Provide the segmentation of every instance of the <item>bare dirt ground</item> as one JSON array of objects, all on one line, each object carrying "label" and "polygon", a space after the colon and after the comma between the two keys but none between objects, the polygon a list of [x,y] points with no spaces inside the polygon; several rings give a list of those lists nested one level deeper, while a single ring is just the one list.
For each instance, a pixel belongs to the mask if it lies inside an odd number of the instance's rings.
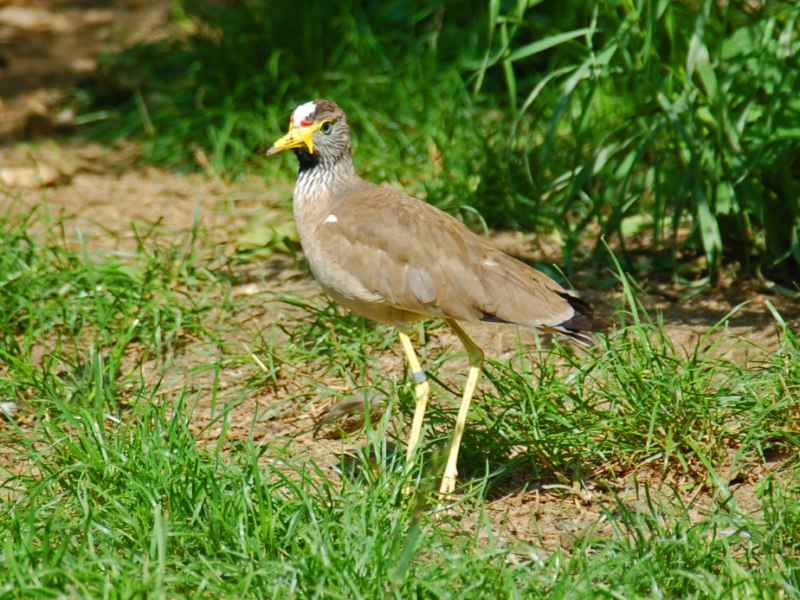
[{"label": "bare dirt ground", "polygon": [[[231,185],[200,174],[180,175],[139,163],[137,144],[128,141],[110,148],[81,140],[70,128],[71,115],[61,107],[67,89],[96,67],[99,54],[163,32],[169,15],[169,1],[145,0],[95,1],[37,0],[0,1],[0,202],[20,210],[36,206],[73,216],[67,220],[67,239],[77,239],[78,230],[90,249],[130,249],[134,243],[131,225],[156,226],[162,236],[178,236],[191,229],[196,218],[210,235],[208,243],[233,251],[235,239],[251,221],[273,211],[277,219],[286,213],[276,203],[291,194],[291,182],[248,181]],[[612,502],[602,491],[573,488],[553,483],[519,489],[519,485],[493,491],[488,508],[497,536],[511,544],[521,540],[546,549],[569,545],[588,528],[602,526],[602,507]],[[749,341],[752,349],[777,347],[776,323],[765,302],[770,301],[787,321],[796,321],[800,313],[797,302],[769,292],[763,285],[723,285],[687,301],[676,301],[675,290],[651,285],[651,308],[662,312],[675,346],[693,348],[698,338],[741,302],[750,302],[730,320],[724,335]],[[314,420],[307,410],[309,399],[284,403],[278,416],[270,408],[281,393],[291,397],[297,390],[277,389],[251,396],[231,410],[229,439],[290,440],[296,452],[331,466],[342,441],[313,439]],[[291,256],[276,256],[260,266],[261,277],[237,286],[237,295],[289,290],[300,297],[315,298],[320,292]],[[499,360],[514,349],[514,333],[491,325],[468,328],[490,354]],[[201,374],[187,383],[189,368],[206,360],[208,349],[189,344],[166,388],[187,384],[196,389],[208,384]],[[248,331],[259,330],[280,319],[292,318],[292,310],[274,303],[254,315],[241,315]],[[760,510],[752,488],[770,465],[753,465],[753,472],[737,486],[737,500],[745,510]],[[505,232],[492,237],[501,248],[523,258],[533,258],[531,237]],[[609,314],[619,303],[619,292],[606,290],[585,294],[601,313]],[[397,347],[380,359],[381,368],[402,377],[402,357]],[[457,342],[443,329],[429,334],[431,351]],[[721,345],[731,360],[746,360],[745,344]],[[223,374],[222,388],[233,387],[243,371],[237,367]],[[630,489],[630,502],[636,502],[635,476],[618,484],[621,490]],[[198,423],[198,437],[207,444],[220,430],[204,428]],[[196,407],[197,419],[210,418],[210,405]],[[325,385],[347,389],[348,381],[325,381]],[[453,361],[453,369],[467,366]]]}]

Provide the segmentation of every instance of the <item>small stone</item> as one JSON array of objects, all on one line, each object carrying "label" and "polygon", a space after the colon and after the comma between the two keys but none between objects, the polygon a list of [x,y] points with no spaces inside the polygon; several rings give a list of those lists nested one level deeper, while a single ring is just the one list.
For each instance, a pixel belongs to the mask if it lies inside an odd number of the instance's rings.
[{"label": "small stone", "polygon": [[27,188],[29,189],[49,186],[58,183],[61,178],[60,174],[55,168],[42,164],[32,167],[10,167],[0,168],[0,184],[10,187]]}]

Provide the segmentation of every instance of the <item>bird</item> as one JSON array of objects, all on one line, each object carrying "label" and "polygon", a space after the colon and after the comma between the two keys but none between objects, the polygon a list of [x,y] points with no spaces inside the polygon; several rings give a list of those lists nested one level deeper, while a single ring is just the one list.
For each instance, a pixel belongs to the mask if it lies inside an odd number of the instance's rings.
[{"label": "bird", "polygon": [[434,318],[443,319],[461,341],[467,353],[469,367],[438,493],[452,495],[456,486],[458,455],[470,405],[483,367],[484,353],[459,323],[477,321],[527,326],[564,335],[586,346],[595,334],[606,330],[606,322],[595,315],[590,305],[543,273],[506,254],[451,215],[430,204],[391,187],[372,183],[360,178],[354,167],[349,122],[343,110],[331,100],[318,99],[297,105],[290,116],[288,132],[273,143],[266,153],[268,157],[292,149],[299,164],[294,190],[292,208],[302,249],[312,272],[324,291],[340,304],[365,317],[395,327],[415,385],[415,408],[406,449],[406,463],[413,467],[431,387],[410,338],[410,326],[416,321]]}]

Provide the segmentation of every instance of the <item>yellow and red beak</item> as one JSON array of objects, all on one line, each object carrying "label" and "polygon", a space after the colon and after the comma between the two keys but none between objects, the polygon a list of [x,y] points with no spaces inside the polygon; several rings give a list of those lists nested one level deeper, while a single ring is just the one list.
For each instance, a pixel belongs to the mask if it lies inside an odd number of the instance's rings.
[{"label": "yellow and red beak", "polygon": [[292,123],[288,132],[283,136],[274,142],[272,146],[267,151],[266,155],[270,156],[288,149],[297,148],[305,145],[309,152],[313,155],[314,151],[313,134],[320,129],[323,123],[314,123],[309,125],[302,125],[296,128]]}]

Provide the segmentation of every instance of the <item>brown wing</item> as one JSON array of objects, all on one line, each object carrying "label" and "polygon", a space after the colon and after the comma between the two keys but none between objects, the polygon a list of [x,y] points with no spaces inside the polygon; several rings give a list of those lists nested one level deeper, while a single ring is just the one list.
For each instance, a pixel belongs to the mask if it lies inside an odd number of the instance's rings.
[{"label": "brown wing", "polygon": [[418,314],[452,318],[460,320],[487,320],[557,328],[575,318],[585,305],[544,274],[504,254],[449,215],[430,205],[389,188],[358,181],[356,185],[343,189],[330,204],[335,220],[330,218],[316,229],[317,242],[361,284],[393,307]]}]

